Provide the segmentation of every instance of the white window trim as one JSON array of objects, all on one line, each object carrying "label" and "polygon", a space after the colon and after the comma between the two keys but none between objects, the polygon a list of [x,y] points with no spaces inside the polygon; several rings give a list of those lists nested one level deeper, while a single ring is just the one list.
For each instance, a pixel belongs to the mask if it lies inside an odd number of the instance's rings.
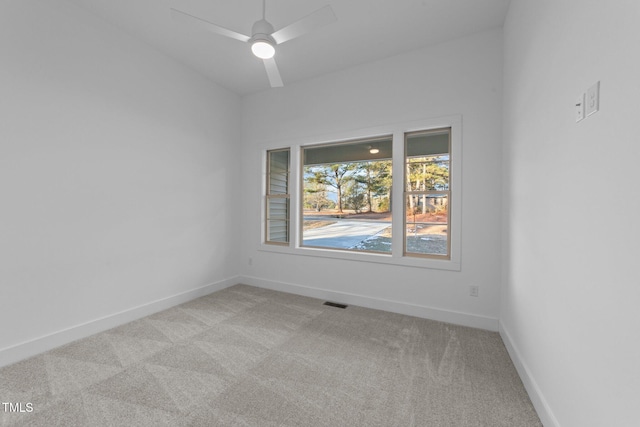
[{"label": "white window trim", "polygon": [[[308,256],[420,268],[461,271],[462,189],[462,117],[458,115],[448,116],[347,131],[322,136],[298,138],[290,140],[264,144],[262,148],[262,169],[266,166],[266,151],[290,147],[290,241],[288,245],[273,245],[265,242],[263,228],[257,250],[261,251],[302,256]],[[392,254],[386,254],[306,247],[300,246],[301,190],[300,186],[301,154],[302,148],[311,145],[328,144],[393,134],[393,151],[392,168],[394,176],[392,202],[393,206],[404,207],[405,133],[447,127],[451,127],[451,174],[450,178],[451,196],[451,230],[450,235],[451,253],[450,259],[440,259],[403,256],[404,234],[403,208],[396,208],[393,212],[394,220],[392,224]],[[264,229],[266,210],[266,204],[262,202],[261,223]],[[262,174],[264,182],[267,172]]]}]

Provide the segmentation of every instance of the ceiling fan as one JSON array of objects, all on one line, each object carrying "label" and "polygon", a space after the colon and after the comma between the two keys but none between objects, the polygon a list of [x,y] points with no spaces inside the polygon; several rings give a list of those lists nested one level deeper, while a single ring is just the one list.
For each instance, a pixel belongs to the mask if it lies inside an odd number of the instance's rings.
[{"label": "ceiling fan", "polygon": [[252,28],[251,37],[220,26],[185,12],[171,8],[172,16],[176,21],[234,39],[251,44],[251,49],[254,55],[263,61],[271,87],[283,87],[283,82],[274,58],[275,52],[275,46],[305,34],[335,21],[336,17],[330,5],[325,6],[298,20],[276,31],[272,25],[266,19],[266,0],[263,0],[263,12],[262,19],[255,22]]}]

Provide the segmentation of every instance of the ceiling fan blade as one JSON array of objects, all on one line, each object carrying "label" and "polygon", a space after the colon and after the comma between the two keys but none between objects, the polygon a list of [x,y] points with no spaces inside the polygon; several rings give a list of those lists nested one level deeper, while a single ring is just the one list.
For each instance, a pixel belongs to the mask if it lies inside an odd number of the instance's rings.
[{"label": "ceiling fan blade", "polygon": [[217,25],[179,10],[171,8],[171,13],[174,20],[183,24],[194,26],[200,29],[208,31],[244,42],[248,42],[251,37]]},{"label": "ceiling fan blade", "polygon": [[271,35],[278,45],[279,44],[300,36],[323,26],[327,25],[336,21],[337,19],[330,5],[327,5],[322,8],[317,10],[295,22],[271,34]]},{"label": "ceiling fan blade", "polygon": [[273,58],[268,59],[263,59],[264,64],[270,83],[271,87],[283,87],[283,82],[281,78],[280,74],[275,61]]}]

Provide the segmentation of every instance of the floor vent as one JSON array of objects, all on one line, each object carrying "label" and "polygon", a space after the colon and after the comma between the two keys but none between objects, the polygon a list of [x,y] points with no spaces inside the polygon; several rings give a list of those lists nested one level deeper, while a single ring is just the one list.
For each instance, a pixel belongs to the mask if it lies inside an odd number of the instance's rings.
[{"label": "floor vent", "polygon": [[324,306],[325,305],[338,308],[344,309],[348,307],[347,305],[333,302],[327,302],[329,301],[325,302],[324,301]]}]

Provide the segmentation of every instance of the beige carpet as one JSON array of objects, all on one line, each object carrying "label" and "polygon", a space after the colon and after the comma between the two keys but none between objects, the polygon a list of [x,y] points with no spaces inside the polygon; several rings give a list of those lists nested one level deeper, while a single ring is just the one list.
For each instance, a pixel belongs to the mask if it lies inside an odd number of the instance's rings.
[{"label": "beige carpet", "polygon": [[498,334],[390,313],[351,306],[343,309],[321,305],[324,301],[239,285],[53,350],[0,370],[0,402],[32,403],[33,412],[6,412],[0,405],[0,425],[85,427],[96,426],[350,426],[541,426],[539,420]]}]

